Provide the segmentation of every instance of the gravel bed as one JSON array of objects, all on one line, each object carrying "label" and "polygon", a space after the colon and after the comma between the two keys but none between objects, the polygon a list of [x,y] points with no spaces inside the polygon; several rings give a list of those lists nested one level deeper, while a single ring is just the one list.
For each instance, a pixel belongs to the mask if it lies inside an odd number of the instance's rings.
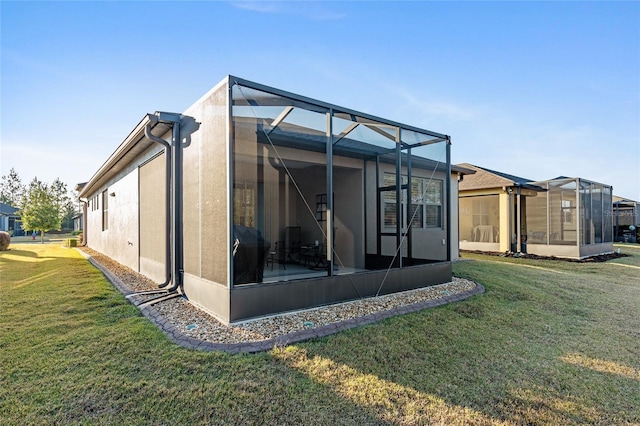
[{"label": "gravel bed", "polygon": [[[475,289],[478,284],[469,280],[454,277],[452,282],[410,291],[377,297],[373,297],[300,311],[291,312],[228,325],[223,324],[215,318],[191,304],[183,297],[174,298],[152,305],[177,330],[185,336],[208,342],[229,344],[255,342],[271,339],[308,328],[312,328],[340,322],[400,307],[447,297]],[[135,292],[157,289],[157,285],[147,278],[101,254],[86,247],[79,248],[111,272]],[[142,300],[138,295],[135,300]],[[151,297],[145,296],[145,300]]]},{"label": "gravel bed", "polygon": [[153,290],[157,290],[158,288],[157,284],[150,279],[98,252],[88,247],[79,247],[77,248],[86,254],[102,265],[120,279],[124,283],[127,285],[132,292],[137,292]]}]

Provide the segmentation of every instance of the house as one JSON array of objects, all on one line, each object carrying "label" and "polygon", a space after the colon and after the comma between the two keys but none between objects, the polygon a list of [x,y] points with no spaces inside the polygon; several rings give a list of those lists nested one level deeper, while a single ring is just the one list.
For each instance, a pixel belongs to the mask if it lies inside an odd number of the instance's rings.
[{"label": "house", "polygon": [[437,133],[323,102],[229,75],[182,114],[159,112],[146,115],[81,190],[79,196],[85,203],[84,240],[88,246],[155,280],[164,289],[181,292],[190,302],[227,323],[255,317],[443,283],[451,280],[451,260],[457,256],[457,182],[467,171],[450,165],[450,136]]},{"label": "house", "polygon": [[460,249],[465,250],[474,250],[522,253],[580,259],[613,252],[612,197],[612,187],[580,178],[559,177],[551,180],[537,182],[468,164],[458,165],[475,170],[475,174],[466,176],[459,186],[460,206]]},{"label": "house", "polygon": [[13,236],[24,235],[24,231],[22,228],[22,224],[20,220],[20,216],[18,213],[19,209],[10,205],[4,203],[0,203],[0,231],[4,231],[8,232]]},{"label": "house", "polygon": [[73,219],[73,231],[76,232],[81,232],[83,229],[83,213],[81,212],[76,214],[75,214],[72,219]]},{"label": "house", "polygon": [[637,238],[638,232],[638,227],[640,224],[640,204],[636,201],[613,195],[613,212],[614,240],[620,242],[629,242],[634,243],[638,242]]},{"label": "house", "polygon": [[[77,212],[73,217],[73,232],[82,232],[84,229],[84,217],[86,214],[86,203],[81,202]],[[78,194],[82,192],[82,190],[86,184],[86,182],[80,182],[82,183],[77,183],[74,189]],[[81,238],[85,236],[83,234]]]},{"label": "house", "polygon": [[459,222],[460,250],[526,253],[527,224],[526,207],[528,199],[535,197],[546,190],[543,187],[531,184],[530,180],[516,176],[484,168],[467,163],[457,165],[475,171],[473,175],[465,176],[459,184]]}]

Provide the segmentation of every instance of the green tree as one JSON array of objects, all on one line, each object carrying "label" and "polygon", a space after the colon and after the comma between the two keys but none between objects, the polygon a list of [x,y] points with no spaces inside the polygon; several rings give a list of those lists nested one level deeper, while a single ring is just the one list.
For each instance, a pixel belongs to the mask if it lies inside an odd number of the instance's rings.
[{"label": "green tree", "polygon": [[61,205],[58,198],[60,183],[58,179],[50,186],[40,181],[36,177],[30,183],[22,197],[19,207],[24,230],[40,231],[41,243],[44,243],[44,233],[54,229],[61,230]]},{"label": "green tree", "polygon": [[16,207],[20,205],[19,204],[25,191],[25,187],[20,177],[13,167],[11,168],[9,174],[1,176],[0,193],[0,202]]},{"label": "green tree", "polygon": [[76,204],[74,200],[76,196],[68,191],[66,183],[63,183],[58,177],[51,185],[50,189],[57,203],[57,208],[59,212],[62,228],[73,228],[73,217],[76,213]]}]

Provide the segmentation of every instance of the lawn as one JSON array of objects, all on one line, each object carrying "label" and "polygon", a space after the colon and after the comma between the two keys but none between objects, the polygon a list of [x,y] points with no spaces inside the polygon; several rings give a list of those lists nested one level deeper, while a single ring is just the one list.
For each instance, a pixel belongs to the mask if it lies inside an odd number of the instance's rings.
[{"label": "lawn", "polygon": [[261,354],[237,355],[191,351],[174,345],[118,293],[76,250],[50,244],[14,244],[11,251],[0,253],[0,425],[53,424],[307,424],[311,425],[356,424],[488,424],[640,424],[640,245],[620,246],[627,257],[603,263],[575,263],[468,255],[476,261],[455,263],[454,274],[478,281],[486,287],[486,294],[458,303],[390,319],[372,325]]}]

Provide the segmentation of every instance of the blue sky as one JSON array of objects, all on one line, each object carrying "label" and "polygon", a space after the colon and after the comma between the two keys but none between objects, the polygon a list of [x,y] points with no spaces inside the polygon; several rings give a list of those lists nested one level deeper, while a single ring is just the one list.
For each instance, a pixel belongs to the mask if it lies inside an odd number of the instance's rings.
[{"label": "blue sky", "polygon": [[640,2],[53,2],[1,1],[1,174],[6,174],[13,166],[26,183],[35,176],[51,183],[57,176],[71,187],[90,178],[146,113],[158,110],[182,112],[228,73],[292,92],[452,136],[453,162],[466,162],[535,180],[551,179],[560,175],[579,177],[613,185],[615,194],[640,201]]}]

